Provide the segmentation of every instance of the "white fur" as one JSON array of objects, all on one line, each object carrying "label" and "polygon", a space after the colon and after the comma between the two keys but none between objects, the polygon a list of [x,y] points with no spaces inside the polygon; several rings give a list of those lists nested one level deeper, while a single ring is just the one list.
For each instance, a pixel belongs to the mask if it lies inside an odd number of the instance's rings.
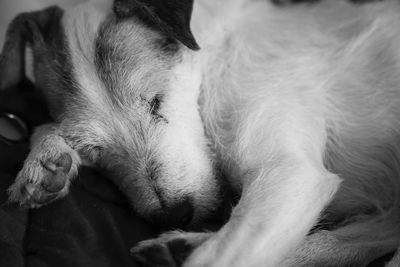
[{"label": "white fur", "polygon": [[[95,42],[100,34],[99,29],[107,20],[111,12],[110,1],[94,1],[78,6],[66,12],[63,21],[70,50],[74,76],[79,95],[74,103],[76,107],[66,114],[61,125],[62,131],[68,140],[73,140],[71,146],[82,154],[82,158],[89,159],[93,164],[101,160],[101,166],[111,169],[117,169],[124,165],[123,169],[129,169],[130,183],[135,180],[149,181],[159,187],[168,206],[187,197],[196,207],[194,221],[205,216],[216,208],[219,195],[213,167],[213,163],[197,105],[201,75],[199,64],[183,58],[169,70],[151,47],[153,39],[160,38],[159,33],[155,33],[137,21],[129,20],[120,23],[104,38],[115,46],[115,50],[124,54],[123,62],[106,62],[115,68],[119,68],[118,86],[109,89],[101,79],[95,65]],[[160,209],[160,203],[155,198],[145,197],[151,194],[143,190],[135,195],[144,195],[134,202],[135,209],[145,217],[152,210]],[[159,113],[166,119],[165,123],[154,124],[150,116],[146,101],[150,101],[157,94],[164,95]],[[156,169],[161,175],[155,182],[150,180],[147,172],[154,161],[162,167]],[[108,154],[100,156],[95,147],[100,147]],[[182,56],[193,58],[193,55],[187,54]],[[139,181],[131,187],[139,187]],[[78,115],[75,110],[80,110]]]},{"label": "white fur", "polygon": [[69,147],[65,142],[65,141],[59,134],[57,130],[57,125],[51,124],[46,124],[37,128],[31,139],[32,143],[31,151],[24,163],[24,166],[18,174],[14,183],[8,190],[10,197],[9,196],[10,201],[17,202],[21,205],[25,205],[31,207],[39,207],[46,203],[36,203],[34,198],[42,198],[48,194],[42,187],[52,176],[56,171],[51,172],[44,166],[52,166],[48,164],[53,164],[55,170],[56,168],[54,164],[61,155],[66,154],[71,158],[71,169],[64,175],[65,183],[64,187],[57,193],[55,199],[61,198],[68,194],[71,181],[77,176],[79,166],[81,165],[81,160],[77,152]]},{"label": "white fur", "polygon": [[[394,1],[355,7],[345,2],[329,1],[314,7],[300,6],[281,9],[274,7],[267,1],[239,1],[222,4],[216,0],[214,10],[207,1],[198,1],[195,9],[193,28],[203,50],[199,55],[203,60],[203,73],[201,111],[207,130],[213,141],[230,180],[242,189],[242,197],[229,222],[190,256],[184,266],[277,266],[303,239],[317,219],[322,210],[330,204],[342,177],[343,183],[330,209],[338,213],[351,214],[366,207],[376,209],[373,215],[385,225],[385,218],[398,222],[399,170],[399,148],[396,139],[399,135],[400,96],[398,86],[400,34],[399,30],[400,6]],[[369,239],[371,246],[380,242],[400,243],[400,232],[393,227],[383,228],[379,237]],[[368,223],[359,227],[370,227]]]},{"label": "white fur", "polygon": [[[198,64],[193,64],[192,60],[183,59],[181,63],[174,67],[172,77],[171,84],[163,106],[161,112],[168,118],[169,122],[163,129],[165,135],[160,144],[158,153],[160,154],[165,166],[166,173],[160,182],[166,188],[173,186],[176,187],[171,190],[171,194],[176,194],[176,192],[196,192],[200,199],[198,208],[207,210],[215,208],[214,204],[208,196],[211,194],[218,195],[217,186],[214,181],[208,181],[207,188],[203,184],[208,178],[214,176],[213,166],[210,158],[208,154],[210,152],[207,148],[208,144],[206,139],[204,139],[204,130],[201,119],[197,110],[197,100],[199,96],[199,86],[201,79],[201,73]],[[181,179],[184,177],[196,177],[193,179]]]},{"label": "white fur", "polygon": [[[60,131],[70,146],[92,162],[101,160],[102,165],[129,179],[119,181],[122,189],[132,186],[135,190],[133,205],[140,214],[147,216],[154,210],[159,211],[162,206],[149,185],[157,185],[169,202],[168,206],[185,197],[193,198],[197,220],[214,209],[218,199],[208,138],[225,175],[242,195],[228,223],[218,232],[203,237],[207,240],[191,254],[184,267],[214,266],[223,267],[282,266],[287,258],[295,253],[322,213],[335,218],[350,218],[347,226],[331,232],[329,236],[319,233],[310,237],[311,244],[323,243],[324,238],[346,245],[358,245],[379,255],[400,245],[399,211],[400,137],[400,52],[400,5],[396,0],[366,5],[353,6],[343,1],[327,1],[313,6],[303,5],[279,8],[264,0],[197,0],[195,4],[192,25],[194,33],[202,49],[199,53],[184,49],[178,60],[174,57],[172,70],[147,45],[161,36],[134,20],[118,24],[108,36],[116,50],[126,57],[113,67],[123,66],[116,88],[107,88],[95,65],[95,41],[101,24],[111,12],[109,1],[91,2],[66,13],[63,22],[72,56],[73,72],[79,92],[61,121]],[[159,112],[169,123],[154,123],[148,104],[157,92],[164,95]],[[154,158],[163,164],[156,182],[147,177]],[[317,251],[336,251],[328,246]],[[292,266],[301,263],[297,258]]]},{"label": "white fur", "polygon": [[85,100],[96,106],[109,107],[108,98],[105,94],[106,90],[99,78],[94,65],[95,49],[95,42],[100,24],[104,21],[106,17],[111,11],[112,2],[103,0],[93,0],[78,5],[66,11],[62,21],[64,27],[67,40],[71,54],[71,63],[73,67],[77,85],[85,89],[81,91]]},{"label": "white fur", "polygon": [[[395,226],[399,221],[399,169],[400,147],[396,141],[399,134],[400,97],[399,90],[400,5],[395,1],[367,5],[353,6],[343,1],[327,1],[314,6],[275,7],[267,1],[250,0],[220,1],[195,1],[192,28],[202,50],[196,53],[185,49],[180,62],[169,72],[163,72],[158,80],[141,79],[160,62],[145,63],[151,54],[144,53],[143,64],[123,76],[128,89],[114,92],[122,108],[122,113],[110,102],[110,98],[94,67],[94,41],[100,24],[108,13],[102,8],[80,7],[64,19],[77,81],[84,97],[91,104],[90,124],[81,124],[80,139],[75,148],[86,150],[99,144],[116,144],[115,153],[121,153],[120,142],[128,150],[127,154],[140,166],[146,166],[146,156],[154,154],[163,162],[162,175],[158,182],[168,197],[173,200],[189,194],[195,195],[198,218],[214,208],[216,189],[211,160],[204,135],[203,125],[216,153],[216,157],[228,179],[243,194],[239,203],[234,209],[230,221],[219,231],[208,238],[189,258],[184,266],[278,266],[298,248],[323,211],[342,219],[360,213],[371,214],[353,217],[354,223],[340,231],[332,232],[333,240],[339,236],[351,236],[353,244],[360,243],[365,247],[383,247],[376,256],[400,245],[400,231]],[[161,90],[165,96],[160,112],[169,122],[163,126],[146,128],[150,124],[144,107],[137,103],[138,96],[150,97]],[[155,35],[137,25],[121,30],[119,37],[133,35],[125,45],[132,48],[143,39],[143,45]],[[113,157],[108,166],[117,166],[124,160]],[[144,206],[134,202],[137,210],[146,215]],[[370,229],[382,229],[377,236],[368,234]],[[144,139],[137,131],[149,128]],[[136,128],[136,117],[145,128]],[[150,200],[149,207],[157,207],[157,201]],[[316,235],[318,242],[323,242],[324,235]],[[140,176],[142,172],[134,168],[133,173]],[[102,113],[102,120],[94,118]]]},{"label": "white fur", "polygon": [[386,267],[396,267],[400,265],[400,249],[399,249],[393,258],[388,264]]}]

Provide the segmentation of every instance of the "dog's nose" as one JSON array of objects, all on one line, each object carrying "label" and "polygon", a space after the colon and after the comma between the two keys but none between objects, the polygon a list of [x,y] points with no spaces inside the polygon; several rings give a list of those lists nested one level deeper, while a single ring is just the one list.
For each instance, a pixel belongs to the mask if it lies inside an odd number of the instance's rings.
[{"label": "dog's nose", "polygon": [[171,210],[170,217],[175,219],[177,220],[178,225],[183,226],[187,226],[191,222],[193,217],[194,209],[192,202],[188,199],[187,199],[172,207]]},{"label": "dog's nose", "polygon": [[194,207],[192,201],[188,198],[186,199],[166,208],[160,213],[159,213],[153,217],[153,221],[163,227],[169,228],[173,227],[174,228],[184,228],[190,224],[193,218],[194,212]]}]

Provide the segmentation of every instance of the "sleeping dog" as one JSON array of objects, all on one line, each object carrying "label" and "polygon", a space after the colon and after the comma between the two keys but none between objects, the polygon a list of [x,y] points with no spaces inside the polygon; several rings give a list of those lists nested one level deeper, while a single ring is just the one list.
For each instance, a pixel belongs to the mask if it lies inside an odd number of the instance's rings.
[{"label": "sleeping dog", "polygon": [[[65,12],[56,7],[20,15],[10,24],[0,64],[0,88],[4,89],[20,83],[25,78],[25,52],[27,45],[32,50],[35,83],[47,101],[54,123],[39,127],[32,137],[32,149],[9,192],[10,200],[29,207],[38,207],[67,195],[70,183],[83,163],[106,171],[128,198],[137,213],[150,221],[171,226],[196,225],[216,210],[220,202],[221,183],[217,175],[220,171],[241,196],[228,221],[219,231],[211,233],[171,232],[140,244],[131,250],[138,261],[147,266],[264,266],[364,266],[375,259],[397,249],[400,242],[400,2],[392,0],[355,4],[350,1],[303,1],[233,0],[162,1],[148,0],[99,0],[86,3]],[[400,266],[399,251],[387,266]]]}]

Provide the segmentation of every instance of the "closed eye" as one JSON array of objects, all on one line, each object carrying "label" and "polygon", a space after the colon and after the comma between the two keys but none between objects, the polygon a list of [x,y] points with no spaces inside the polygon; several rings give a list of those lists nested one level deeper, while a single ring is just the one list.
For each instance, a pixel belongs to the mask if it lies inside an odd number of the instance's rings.
[{"label": "closed eye", "polygon": [[160,106],[162,102],[162,95],[156,95],[149,103],[150,108],[150,112],[153,117],[157,119],[157,120],[162,119],[166,121],[166,119],[160,114],[159,113]]}]

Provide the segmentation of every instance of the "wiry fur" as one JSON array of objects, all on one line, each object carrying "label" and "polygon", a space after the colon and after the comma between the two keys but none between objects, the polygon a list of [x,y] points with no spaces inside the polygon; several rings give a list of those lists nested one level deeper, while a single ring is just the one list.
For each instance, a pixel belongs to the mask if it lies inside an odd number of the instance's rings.
[{"label": "wiry fur", "polygon": [[[346,239],[342,246],[358,245],[388,252],[398,246],[400,240],[399,215],[399,93],[399,36],[398,28],[400,5],[395,1],[359,6],[353,6],[344,2],[330,1],[314,6],[302,6],[280,9],[261,1],[232,1],[231,13],[225,14],[225,6],[221,5],[221,14],[213,16],[218,38],[202,44],[204,53],[209,53],[202,88],[202,114],[207,128],[232,183],[242,187],[242,199],[233,212],[230,222],[219,232],[195,251],[184,266],[276,266],[299,243],[324,208],[327,217],[336,220],[351,220],[344,222],[352,225],[332,232],[333,238]],[[313,254],[334,255],[334,247],[327,251],[315,244]],[[343,181],[334,199],[331,199],[338,186],[339,176]],[[328,262],[333,265],[337,257],[333,255]],[[293,266],[299,266],[295,259]],[[211,38],[206,33],[204,39]]]},{"label": "wiry fur", "polygon": [[[78,91],[72,106],[64,116],[60,128],[67,140],[91,162],[113,172],[113,176],[119,186],[129,197],[137,212],[150,218],[156,210],[162,222],[163,210],[171,208],[183,198],[187,198],[196,208],[195,218],[200,217],[214,209],[218,194],[207,146],[198,112],[195,108],[198,89],[188,90],[198,83],[200,76],[194,77],[190,66],[175,63],[183,60],[179,52],[159,50],[164,38],[158,33],[151,31],[139,21],[117,21],[107,8],[108,2],[102,4],[95,2],[96,9],[90,4],[78,7],[74,10],[68,12],[63,19],[70,47]],[[150,114],[152,99],[160,96],[162,101],[157,117]],[[76,116],[76,110],[81,110],[80,114]],[[194,180],[191,176],[199,178]],[[103,107],[101,112],[98,107]]]},{"label": "wiry fur", "polygon": [[[44,36],[49,33],[39,31],[49,26],[43,25],[35,31],[32,43],[35,60],[35,76],[36,84],[46,97],[51,110],[58,136],[70,147],[79,153],[80,159],[85,163],[105,170],[127,196],[137,213],[158,224],[177,225],[195,224],[216,209],[219,198],[218,180],[214,174],[213,161],[197,107],[197,101],[201,76],[196,65],[188,64],[185,58],[194,56],[181,53],[183,49],[179,43],[148,27],[137,18],[119,19],[112,11],[110,1],[93,1],[78,6],[65,12],[58,20],[62,26],[59,33],[64,46],[51,47]],[[39,18],[49,16],[57,8],[52,8],[41,13],[23,14],[11,24],[9,32],[9,48],[25,46],[20,41],[21,21],[27,21],[35,27],[42,22]],[[21,171],[24,181],[15,183],[10,189],[12,200],[25,204],[20,192],[25,192],[26,180],[31,179]],[[16,75],[2,75],[2,81],[8,85],[21,78],[19,66],[15,63]],[[14,57],[5,53],[0,70],[7,74],[12,71],[7,66],[8,59]],[[33,196],[28,204],[33,207],[46,204]],[[25,166],[30,165],[30,159],[36,160],[41,157],[34,148]],[[48,195],[39,182],[35,184],[37,195]],[[40,139],[52,139],[52,132],[40,131]],[[60,81],[53,76],[65,78]],[[59,59],[57,53],[65,55]],[[37,147],[33,139],[32,148]],[[66,195],[60,191],[59,197]]]},{"label": "wiry fur", "polygon": [[[101,2],[90,3],[66,14],[63,20],[71,56],[75,89],[67,98],[68,104],[57,118],[59,134],[86,161],[112,171],[112,176],[129,197],[136,211],[149,219],[155,212],[159,217],[168,215],[160,210],[166,207],[171,210],[178,201],[190,198],[196,209],[195,221],[214,209],[218,201],[218,185],[212,170],[214,156],[224,174],[242,196],[228,222],[216,233],[173,233],[140,244],[132,250],[137,256],[149,255],[141,252],[154,246],[167,246],[176,239],[183,239],[197,247],[185,262],[183,266],[362,266],[386,253],[396,250],[400,243],[400,180],[399,176],[400,68],[400,3],[390,0],[357,6],[344,1],[325,1],[319,4],[278,7],[265,0],[199,1],[195,5],[191,26],[202,50],[194,52],[179,46],[167,52],[159,47],[163,35],[148,28],[136,19],[116,22],[106,3],[100,8],[95,7]],[[152,115],[154,96],[163,96],[157,116]],[[336,225],[331,231],[320,230],[319,220]],[[211,156],[208,139],[216,155]],[[390,264],[397,266],[397,255]]]},{"label": "wiry fur", "polygon": [[[35,133],[32,137],[32,143],[31,152],[25,161],[24,166],[17,176],[15,182],[9,190],[10,195],[9,199],[14,202],[18,202],[22,205],[29,207],[38,207],[47,202],[52,201],[65,196],[68,192],[71,181],[77,174],[81,161],[78,153],[66,144],[64,139],[59,135],[57,127],[50,124],[41,126],[37,128]],[[62,157],[69,157],[71,162],[65,162]],[[47,187],[46,190],[41,190],[42,187]],[[54,190],[50,189],[53,183]]]}]

